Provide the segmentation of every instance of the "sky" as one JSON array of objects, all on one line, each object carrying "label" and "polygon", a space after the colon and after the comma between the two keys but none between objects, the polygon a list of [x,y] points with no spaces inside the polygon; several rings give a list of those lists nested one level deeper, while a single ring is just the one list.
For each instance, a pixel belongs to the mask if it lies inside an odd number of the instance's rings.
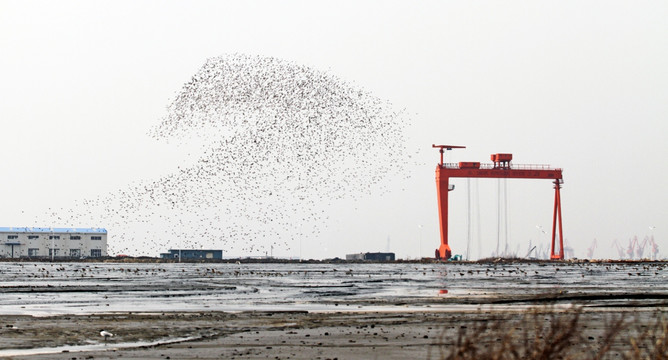
[{"label": "sky", "polygon": [[[391,250],[400,258],[431,256],[440,243],[434,171],[439,155],[430,145],[441,143],[467,146],[447,153],[447,162],[470,161],[489,162],[490,153],[512,153],[514,164],[549,164],[563,169],[562,208],[565,240],[576,258],[584,258],[595,240],[594,258],[618,257],[615,242],[625,249],[633,237],[654,237],[661,257],[668,257],[668,195],[664,184],[668,174],[668,35],[668,3],[661,1],[505,1],[426,1],[418,3],[398,1],[0,1],[0,159],[4,165],[0,185],[0,226],[50,226],[34,223],[34,213],[71,206],[72,200],[90,198],[174,171],[175,166],[189,156],[186,149],[150,139],[146,133],[163,117],[171,100],[209,58],[227,54],[247,54],[274,57],[327,72],[388,102],[408,115],[408,148],[417,150],[417,161],[408,183],[396,184],[394,191],[326,207],[331,219],[324,232],[276,255],[327,258],[358,252]],[[450,244],[454,253],[476,258],[491,256],[498,244],[523,257],[532,245],[547,249],[552,218],[553,185],[543,180],[473,180],[457,179],[450,197]],[[135,249],[135,254],[157,255],[157,249]],[[470,212],[466,203],[469,190],[473,199]],[[473,218],[469,241],[467,218]],[[79,224],[102,228],[106,224]]]}]

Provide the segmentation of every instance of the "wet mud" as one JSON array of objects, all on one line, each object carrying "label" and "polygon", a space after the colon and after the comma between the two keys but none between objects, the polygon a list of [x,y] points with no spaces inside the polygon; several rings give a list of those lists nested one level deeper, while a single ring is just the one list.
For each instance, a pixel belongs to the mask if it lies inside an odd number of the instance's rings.
[{"label": "wet mud", "polygon": [[[0,357],[27,358],[292,358],[440,358],[456,341],[458,332],[494,318],[511,321],[536,308],[551,314],[567,313],[574,307],[582,310],[581,323],[586,325],[586,338],[595,343],[604,335],[612,318],[621,314],[642,324],[650,322],[665,311],[668,300],[668,270],[663,262],[619,264],[548,263],[544,264],[456,264],[230,264],[0,263],[3,282],[0,286]],[[103,329],[115,335],[106,339],[98,334]]]}]

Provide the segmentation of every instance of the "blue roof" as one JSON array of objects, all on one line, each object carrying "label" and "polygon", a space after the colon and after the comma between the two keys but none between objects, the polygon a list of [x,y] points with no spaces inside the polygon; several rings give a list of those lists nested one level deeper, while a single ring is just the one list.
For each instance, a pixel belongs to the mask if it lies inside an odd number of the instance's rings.
[{"label": "blue roof", "polygon": [[107,234],[107,230],[103,228],[60,228],[38,227],[0,227],[0,232],[27,233],[52,233],[50,232],[59,233],[92,233]]}]

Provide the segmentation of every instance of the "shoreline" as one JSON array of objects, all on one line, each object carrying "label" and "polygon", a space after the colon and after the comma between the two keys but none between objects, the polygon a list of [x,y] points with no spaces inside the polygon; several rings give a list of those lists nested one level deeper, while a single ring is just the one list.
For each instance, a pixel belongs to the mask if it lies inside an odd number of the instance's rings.
[{"label": "shoreline", "polygon": [[392,261],[368,260],[322,259],[306,259],[302,260],[294,259],[264,258],[260,259],[254,258],[199,259],[167,259],[143,256],[137,257],[124,256],[126,257],[105,257],[78,259],[68,258],[55,258],[52,262],[51,258],[38,257],[4,258],[0,257],[0,263],[113,263],[126,264],[130,263],[169,264],[175,263],[194,264],[444,264],[462,265],[469,264],[556,264],[623,264],[630,265],[639,264],[668,265],[668,259],[653,260],[649,259],[572,259],[560,260],[538,259],[508,258],[489,258],[474,260],[443,261],[432,258],[412,259],[399,259]]}]

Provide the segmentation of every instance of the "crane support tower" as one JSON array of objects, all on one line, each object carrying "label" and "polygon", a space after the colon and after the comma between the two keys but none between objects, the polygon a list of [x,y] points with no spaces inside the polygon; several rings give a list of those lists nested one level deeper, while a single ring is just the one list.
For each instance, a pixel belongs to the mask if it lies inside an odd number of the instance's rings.
[{"label": "crane support tower", "polygon": [[[441,240],[440,246],[435,252],[435,258],[446,260],[451,258],[452,253],[448,241],[448,192],[455,188],[449,184],[449,178],[503,178],[526,179],[548,179],[553,180],[555,195],[552,230],[552,238],[550,258],[554,260],[564,260],[560,189],[563,182],[562,169],[543,165],[511,165],[512,154],[504,153],[491,154],[492,164],[483,164],[476,162],[444,163],[444,150],[461,149],[466,146],[442,145],[432,145],[433,148],[438,148],[440,153],[440,162],[437,166],[435,174],[436,179]],[[558,251],[556,246],[557,225],[559,238]]]}]

